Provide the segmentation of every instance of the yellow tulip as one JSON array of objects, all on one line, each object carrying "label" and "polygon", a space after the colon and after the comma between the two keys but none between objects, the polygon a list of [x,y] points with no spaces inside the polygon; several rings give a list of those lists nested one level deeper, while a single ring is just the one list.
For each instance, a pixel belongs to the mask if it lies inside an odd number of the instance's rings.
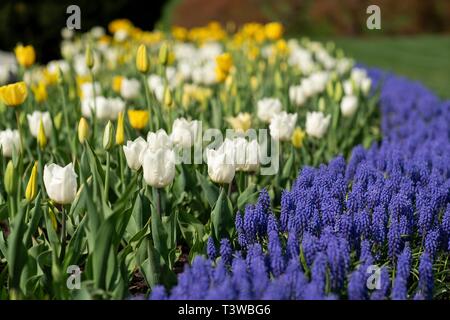
[{"label": "yellow tulip", "polygon": [[87,121],[84,117],[82,117],[79,122],[78,127],[78,138],[80,143],[83,144],[85,140],[89,137],[89,125]]},{"label": "yellow tulip", "polygon": [[117,122],[116,137],[116,143],[117,145],[121,145],[123,144],[125,139],[124,124],[124,119],[123,112],[119,112]]},{"label": "yellow tulip", "polygon": [[25,100],[27,96],[27,87],[25,83],[26,82],[18,82],[13,84],[7,85],[0,87],[0,99],[6,106],[13,107],[17,106],[23,103]]},{"label": "yellow tulip", "polygon": [[18,45],[15,49],[15,55],[17,60],[20,65],[26,68],[27,68],[34,64],[36,56],[35,53],[34,47],[30,45],[24,46],[22,45]]},{"label": "yellow tulip", "polygon": [[145,45],[141,44],[138,49],[137,51],[136,60],[136,66],[139,72],[143,73],[147,73],[149,69],[149,61],[147,53],[147,49]]},{"label": "yellow tulip", "polygon": [[33,87],[32,90],[34,94],[35,100],[39,103],[46,101],[48,99],[48,95],[47,90],[45,83],[41,82],[38,85]]},{"label": "yellow tulip", "polygon": [[159,63],[164,66],[167,66],[169,62],[170,51],[169,46],[167,42],[163,42],[159,50],[159,54],[158,59],[159,59]]},{"label": "yellow tulip", "polygon": [[122,81],[124,77],[120,76],[114,76],[112,82],[112,88],[114,92],[119,93],[120,93],[121,89]]},{"label": "yellow tulip", "polygon": [[281,23],[276,22],[272,22],[265,25],[264,29],[266,37],[271,40],[277,40],[281,38],[283,34],[283,27]]},{"label": "yellow tulip", "polygon": [[128,117],[130,124],[134,129],[141,130],[147,125],[149,119],[149,115],[148,111],[142,110],[128,110]]},{"label": "yellow tulip", "polygon": [[291,141],[294,147],[296,148],[300,148],[302,147],[305,136],[305,132],[299,127],[297,127],[294,131],[292,136]]},{"label": "yellow tulip", "polygon": [[38,185],[37,181],[38,173],[38,163],[36,160],[35,162],[31,172],[30,178],[27,185],[26,190],[25,196],[27,201],[30,202],[34,200],[37,194],[37,189]]},{"label": "yellow tulip", "polygon": [[227,52],[228,53],[224,53],[216,57],[216,61],[218,68],[220,68],[223,72],[228,73],[233,65],[233,62],[231,54]]},{"label": "yellow tulip", "polygon": [[40,123],[37,138],[38,144],[41,150],[43,150],[47,144],[47,139],[44,128],[42,119],[41,118]]},{"label": "yellow tulip", "polygon": [[176,40],[181,41],[185,41],[188,35],[188,32],[186,28],[177,26],[173,26],[171,31],[172,35]]},{"label": "yellow tulip", "polygon": [[168,87],[166,87],[164,93],[163,100],[163,104],[165,107],[170,109],[173,105],[174,103],[171,91]]},{"label": "yellow tulip", "polygon": [[231,126],[234,130],[245,133],[247,130],[251,128],[251,115],[248,113],[240,113],[235,117],[228,117],[226,120]]}]

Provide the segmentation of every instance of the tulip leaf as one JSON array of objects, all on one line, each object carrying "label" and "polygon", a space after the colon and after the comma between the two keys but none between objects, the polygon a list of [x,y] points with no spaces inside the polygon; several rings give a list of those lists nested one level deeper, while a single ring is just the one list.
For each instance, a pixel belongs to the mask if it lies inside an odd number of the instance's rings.
[{"label": "tulip leaf", "polygon": [[237,207],[240,211],[244,209],[246,204],[252,203],[256,202],[259,193],[256,189],[256,187],[254,184],[250,184],[244,191],[244,192],[240,194],[237,200]]},{"label": "tulip leaf", "polygon": [[293,165],[294,161],[295,151],[292,149],[290,153],[290,155],[286,162],[285,161],[282,173],[282,177],[285,179],[289,178],[292,172]]},{"label": "tulip leaf", "polygon": [[213,207],[217,200],[219,195],[219,189],[213,184],[206,179],[201,173],[196,170],[196,173],[197,179],[204,193],[211,208]]},{"label": "tulip leaf", "polygon": [[212,227],[216,240],[219,240],[230,235],[228,230],[233,227],[232,205],[225,192],[225,189],[222,188],[222,190],[211,214]]},{"label": "tulip leaf", "polygon": [[7,254],[8,268],[11,281],[11,288],[18,290],[20,285],[20,280],[22,272],[26,264],[27,258],[27,251],[25,246],[23,242],[23,238],[26,231],[26,225],[24,220],[25,216],[25,211],[23,207],[20,207],[17,215],[15,216],[13,225],[11,227],[11,233],[8,238],[8,250]]}]

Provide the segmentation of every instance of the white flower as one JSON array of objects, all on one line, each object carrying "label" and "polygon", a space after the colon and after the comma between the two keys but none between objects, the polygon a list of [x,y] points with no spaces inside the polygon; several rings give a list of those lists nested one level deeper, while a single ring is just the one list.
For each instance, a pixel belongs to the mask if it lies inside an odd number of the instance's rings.
[{"label": "white flower", "polygon": [[269,127],[271,136],[276,140],[282,141],[286,141],[291,139],[293,131],[295,127],[297,119],[297,114],[289,114],[285,112],[281,112],[281,113],[274,115],[271,120]]},{"label": "white flower", "polygon": [[351,80],[345,80],[343,83],[343,88],[346,95],[353,95],[355,90],[354,89],[354,82]]},{"label": "white flower", "polygon": [[312,74],[309,79],[311,81],[314,93],[315,94],[322,92],[325,90],[329,78],[329,74],[326,72],[320,71],[322,72],[317,72]]},{"label": "white flower", "polygon": [[327,130],[331,120],[331,115],[326,116],[321,112],[308,112],[307,114],[306,121],[305,130],[308,135],[314,137],[318,138],[322,138],[325,134]]},{"label": "white flower", "polygon": [[308,98],[312,96],[316,93],[315,90],[313,82],[310,78],[306,78],[302,80],[300,85],[304,94],[306,98]]},{"label": "white flower", "polygon": [[[96,82],[85,82],[87,83],[83,83],[80,88],[81,90],[81,95],[83,99],[92,98],[96,95],[100,95],[101,91],[101,88],[100,83]],[[94,93],[95,90],[95,95]]]},{"label": "white flower", "polygon": [[275,98],[263,98],[257,102],[257,114],[259,119],[267,123],[270,122],[271,118],[276,114],[280,113],[281,112],[282,106],[281,102],[279,99]]},{"label": "white flower", "polygon": [[126,40],[128,37],[128,32],[126,30],[122,29],[119,29],[114,35],[114,40],[118,42],[122,42]]},{"label": "white flower", "polygon": [[239,137],[234,140],[234,147],[236,171],[255,172],[259,167],[259,159],[260,149],[256,139],[249,142],[243,137]]},{"label": "white flower", "polygon": [[145,182],[149,185],[153,187],[160,188],[164,187],[170,184],[173,180],[175,176],[175,152],[171,149],[163,148],[159,148],[155,150],[146,149],[143,153],[142,157],[143,174]]},{"label": "white flower", "polygon": [[28,114],[27,117],[30,130],[31,134],[35,137],[37,137],[39,130],[41,118],[43,125],[45,134],[48,138],[50,136],[52,129],[52,121],[49,112],[45,112],[35,111],[31,114]]},{"label": "white flower", "polygon": [[193,121],[189,121],[184,118],[179,118],[174,121],[172,127],[172,132],[170,137],[172,142],[176,145],[186,148],[188,148],[192,146],[196,140],[198,136],[199,126],[199,122],[195,120]]},{"label": "white flower", "polygon": [[303,87],[300,85],[296,86],[291,86],[289,89],[289,96],[291,103],[298,107],[303,106],[307,99],[306,95],[304,94]]},{"label": "white flower", "polygon": [[147,136],[147,148],[153,151],[155,151],[158,149],[162,148],[167,149],[171,149],[172,147],[172,142],[171,140],[164,129],[159,129],[156,133],[154,132],[149,132]]},{"label": "white flower", "polygon": [[64,167],[55,164],[45,165],[44,169],[43,178],[46,190],[49,197],[54,201],[59,204],[67,204],[71,203],[75,199],[77,191],[77,176],[74,170],[72,163],[71,163]]},{"label": "white flower", "polygon": [[20,138],[18,130],[15,130],[7,129],[3,131],[0,131],[0,150],[1,148],[0,154],[4,154],[2,155],[6,157],[11,157],[15,149],[17,153],[20,149]]},{"label": "white flower", "polygon": [[104,120],[113,120],[117,119],[119,113],[124,111],[125,107],[125,102],[119,98],[106,98],[102,96],[97,96],[95,99],[95,104],[93,98],[88,98],[81,101],[82,114],[86,117],[91,117],[94,111],[97,119]]},{"label": "white flower", "polygon": [[362,79],[360,84],[361,90],[362,91],[364,95],[368,95],[368,92],[369,94],[371,88],[372,82],[370,78],[366,78]]},{"label": "white flower", "polygon": [[147,147],[147,143],[146,142],[142,137],[139,137],[133,141],[127,141],[127,142],[126,146],[123,146],[123,150],[125,155],[128,166],[133,170],[139,170],[142,164],[139,160],[140,158],[141,152]]},{"label": "white flower", "polygon": [[[85,76],[89,75],[90,72],[88,66],[87,68],[85,54],[78,54],[74,56],[74,60],[73,63],[76,74],[80,76]],[[94,51],[93,53],[94,65],[92,71],[95,75],[100,68],[100,63],[101,61],[98,53]]]},{"label": "white flower", "polygon": [[96,39],[100,38],[105,35],[105,29],[103,27],[99,26],[94,26],[90,31],[91,36]]},{"label": "white flower", "polygon": [[64,75],[65,74],[69,72],[70,68],[69,63],[65,60],[52,60],[54,61],[50,61],[47,65],[47,70],[51,73],[58,73],[60,69]]},{"label": "white flower", "polygon": [[140,84],[139,80],[135,79],[130,79],[124,78],[121,83],[121,87],[120,92],[122,97],[128,100],[133,99],[139,96],[141,84]]},{"label": "white flower", "polygon": [[356,96],[344,96],[341,102],[340,107],[343,116],[346,117],[351,117],[356,111],[358,107],[358,100]]},{"label": "white flower", "polygon": [[66,28],[61,29],[61,34],[62,38],[68,40],[66,39],[71,39],[74,35],[74,31],[65,27]]},{"label": "white flower", "polygon": [[207,157],[208,169],[208,174],[212,181],[219,183],[225,183],[229,184],[234,179],[236,167],[233,160],[234,156],[234,146],[230,147],[226,146],[224,141],[224,144],[217,150],[211,149],[207,149],[206,153]]}]

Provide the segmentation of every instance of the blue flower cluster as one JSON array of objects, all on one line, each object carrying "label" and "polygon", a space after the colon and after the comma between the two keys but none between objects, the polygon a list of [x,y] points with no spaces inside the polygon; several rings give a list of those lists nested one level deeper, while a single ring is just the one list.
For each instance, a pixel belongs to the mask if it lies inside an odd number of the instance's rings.
[{"label": "blue flower cluster", "polygon": [[262,190],[256,204],[247,206],[244,212],[236,215],[237,240],[234,244],[225,238],[219,244],[210,239],[207,245],[208,258],[198,257],[180,274],[178,283],[169,293],[161,287],[154,288],[151,299],[401,299],[431,299],[436,291],[435,275],[439,273],[442,282],[450,283],[450,275],[445,261],[450,256],[450,102],[441,102],[436,96],[419,84],[374,69],[368,71],[374,83],[382,84],[380,100],[384,141],[366,150],[360,146],[355,147],[348,163],[340,156],[319,168],[304,167],[290,190],[284,190],[281,199],[281,210],[279,214],[272,211],[268,191]]}]

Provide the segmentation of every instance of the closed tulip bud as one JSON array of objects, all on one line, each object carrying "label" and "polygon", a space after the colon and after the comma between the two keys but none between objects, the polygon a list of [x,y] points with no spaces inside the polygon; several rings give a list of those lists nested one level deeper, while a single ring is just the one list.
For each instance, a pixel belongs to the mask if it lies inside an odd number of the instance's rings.
[{"label": "closed tulip bud", "polygon": [[318,107],[319,111],[322,111],[322,113],[325,109],[325,101],[323,97],[320,97],[318,103]]},{"label": "closed tulip bud", "polygon": [[116,134],[116,144],[119,145],[123,145],[124,143],[125,138],[123,137],[125,136],[124,129],[124,119],[123,112],[120,112],[118,116]]},{"label": "closed tulip bud", "polygon": [[26,190],[25,196],[27,201],[29,202],[33,201],[37,194],[37,190],[38,182],[37,184],[38,168],[38,162],[36,161],[32,169],[31,173],[30,178],[27,185]]},{"label": "closed tulip bud", "polygon": [[78,127],[78,138],[80,143],[83,144],[89,136],[90,131],[89,129],[89,125],[87,121],[84,117],[82,117],[79,122]]},{"label": "closed tulip bud", "polygon": [[275,76],[274,80],[276,88],[281,89],[283,86],[283,81],[281,77],[281,75],[278,71],[275,74]]},{"label": "closed tulip bud", "polygon": [[90,69],[92,69],[94,66],[94,59],[92,49],[90,45],[88,45],[86,49],[85,60],[86,66]]},{"label": "closed tulip bud", "polygon": [[105,128],[103,136],[103,148],[108,151],[112,148],[114,140],[114,127],[111,121],[108,121],[108,122]]},{"label": "closed tulip bud", "polygon": [[332,81],[329,81],[326,87],[326,89],[327,95],[331,98],[335,97],[334,96],[334,86]]},{"label": "closed tulip bud", "polygon": [[164,94],[164,98],[163,103],[165,107],[170,108],[173,106],[173,100],[171,92],[169,88],[167,87],[165,90]]},{"label": "closed tulip bud", "polygon": [[43,123],[42,118],[40,121],[38,134],[37,137],[38,144],[41,150],[42,150],[46,147],[47,143],[47,138],[45,132]]},{"label": "closed tulip bud", "polygon": [[136,58],[136,66],[138,71],[142,73],[147,73],[149,69],[149,62],[147,53],[147,49],[145,45],[141,44],[138,48]]},{"label": "closed tulip bud", "polygon": [[159,62],[160,64],[166,67],[169,61],[169,46],[167,42],[164,42],[161,46],[159,50],[159,56],[158,54]]},{"label": "closed tulip bud", "polygon": [[54,125],[57,130],[59,130],[61,128],[62,120],[63,115],[62,112],[60,112],[56,114],[53,120]]},{"label": "closed tulip bud", "polygon": [[297,148],[301,148],[303,144],[304,139],[306,134],[305,133],[300,127],[297,127],[294,131],[292,135],[291,141],[294,147]]},{"label": "closed tulip bud", "polygon": [[10,195],[16,194],[15,193],[17,189],[17,181],[15,175],[15,169],[12,160],[10,160],[7,165],[4,176],[4,183],[5,191]]},{"label": "closed tulip bud", "polygon": [[333,96],[335,102],[339,102],[341,99],[343,95],[343,88],[341,82],[337,82],[335,87],[334,96],[334,98]]}]

